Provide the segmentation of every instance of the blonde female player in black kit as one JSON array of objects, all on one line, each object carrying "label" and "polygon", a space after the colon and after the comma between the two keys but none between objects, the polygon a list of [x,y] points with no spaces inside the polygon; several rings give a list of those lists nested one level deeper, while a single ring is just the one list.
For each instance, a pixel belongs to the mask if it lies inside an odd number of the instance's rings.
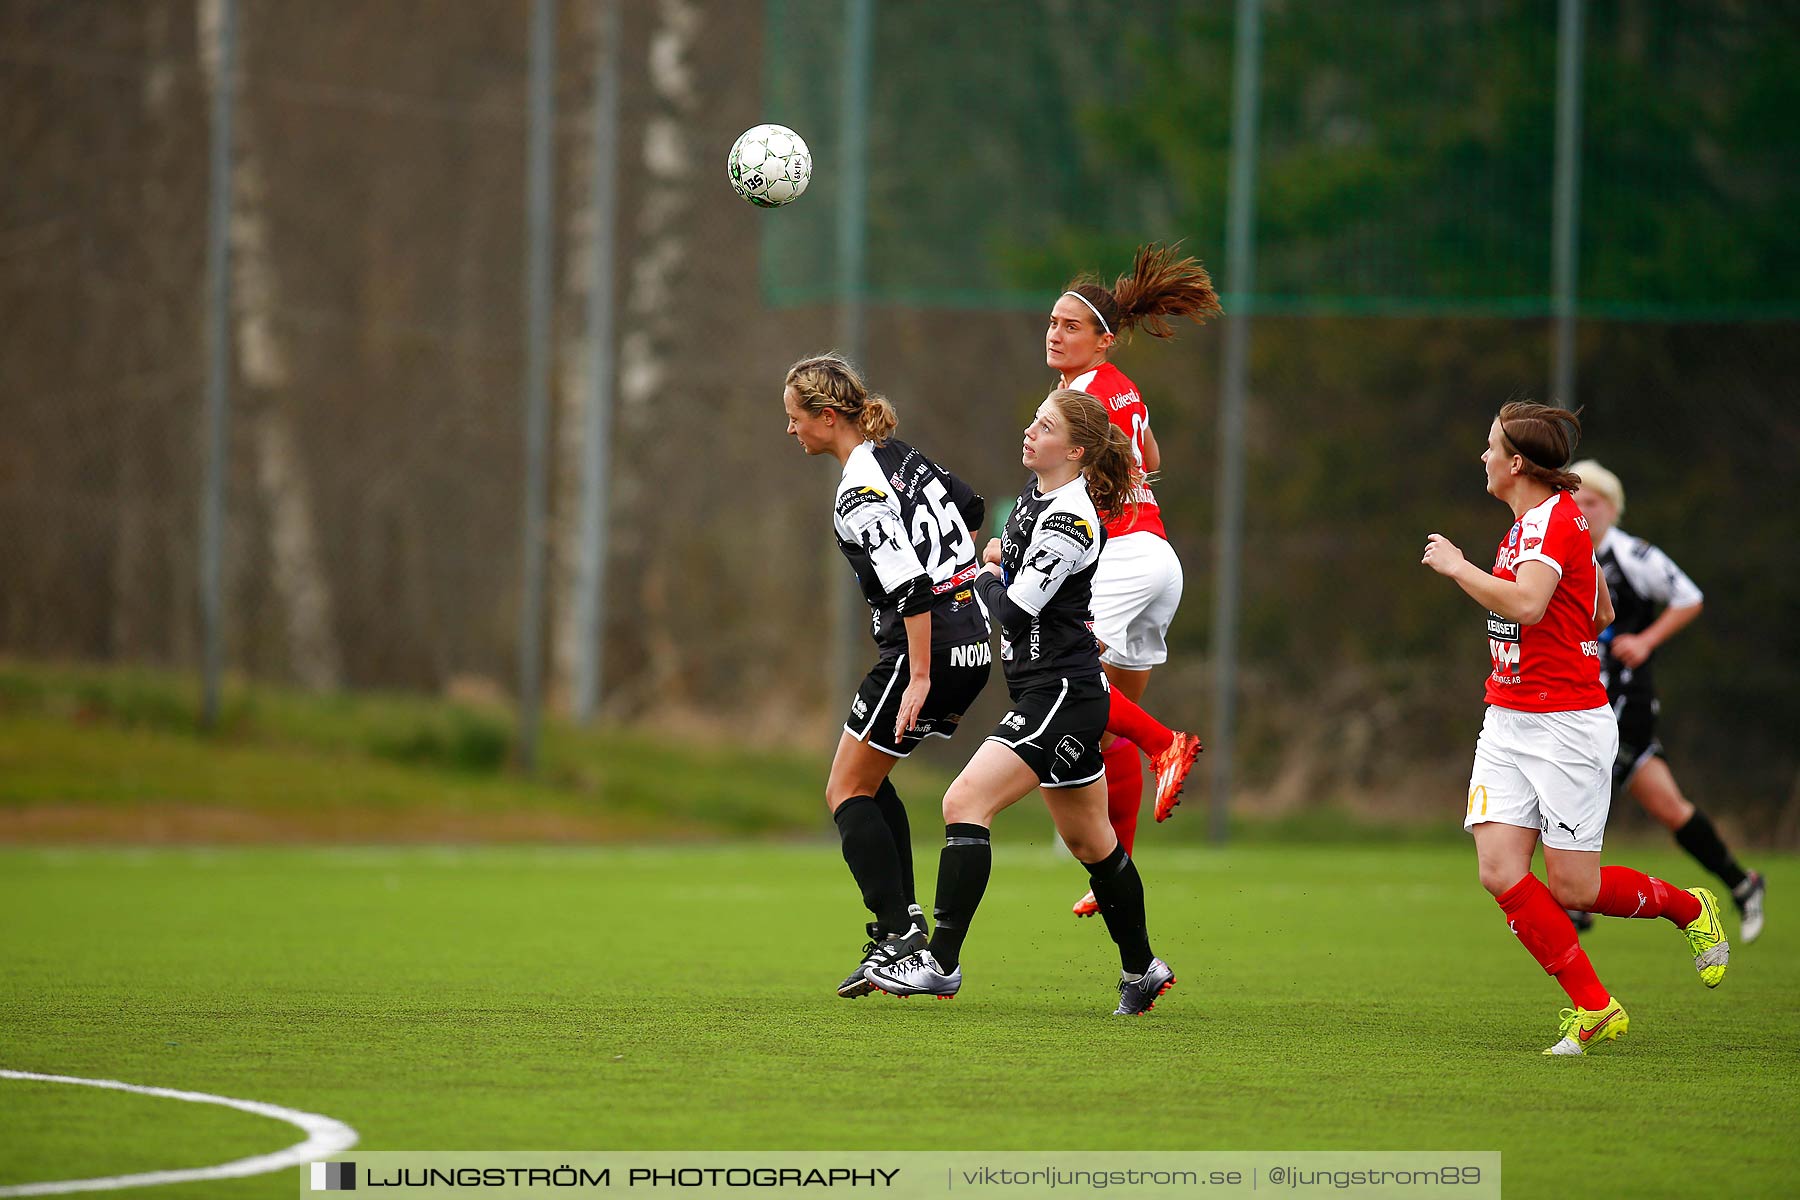
[{"label": "blonde female player in black kit", "polygon": [[[1584,517],[1615,608],[1614,622],[1599,635],[1602,657],[1602,677],[1619,727],[1620,749],[1613,767],[1613,789],[1625,791],[1672,833],[1678,844],[1729,888],[1740,915],[1739,943],[1753,943],[1763,929],[1765,882],[1760,872],[1742,868],[1706,813],[1685,797],[1667,763],[1656,731],[1660,708],[1653,678],[1655,650],[1699,616],[1704,596],[1691,579],[1659,547],[1621,531],[1617,523],[1625,507],[1625,492],[1616,474],[1589,458],[1570,467],[1582,480],[1574,499]],[[1591,914],[1569,912],[1579,931],[1592,927]]]},{"label": "blonde female player in black kit", "polygon": [[1126,436],[1109,422],[1104,406],[1084,392],[1061,388],[1048,395],[1025,432],[1022,461],[1034,474],[1007,523],[1004,541],[989,542],[975,586],[1003,630],[1003,660],[1012,706],[944,796],[946,834],[935,901],[936,926],[927,948],[902,960],[868,967],[867,980],[887,994],[953,996],[961,989],[960,950],[991,870],[990,827],[999,813],[1039,787],[1062,841],[1086,867],[1103,919],[1120,952],[1122,971],[1116,1015],[1143,1014],[1176,981],[1171,969],[1153,954],[1147,937],[1143,887],[1135,865],[1108,822],[1101,740],[1108,720],[1109,692],[1092,626],[1091,587],[1105,538],[1102,516],[1124,510],[1139,477]]},{"label": "blonde female player in black kit", "polygon": [[925,923],[915,895],[909,822],[887,775],[924,737],[950,737],[985,684],[992,666],[987,620],[972,586],[978,567],[971,530],[982,526],[985,504],[968,486],[914,448],[892,437],[898,420],[890,401],[870,393],[856,370],[839,355],[827,354],[802,359],[789,368],[783,386],[787,428],[808,455],[831,455],[844,467],[836,492],[833,530],[871,609],[871,630],[880,654],[855,695],[828,777],[826,799],[841,837],[843,854],[873,917],[863,959],[837,989],[839,996],[853,999],[873,990],[863,977],[867,968],[904,957],[926,946]]}]

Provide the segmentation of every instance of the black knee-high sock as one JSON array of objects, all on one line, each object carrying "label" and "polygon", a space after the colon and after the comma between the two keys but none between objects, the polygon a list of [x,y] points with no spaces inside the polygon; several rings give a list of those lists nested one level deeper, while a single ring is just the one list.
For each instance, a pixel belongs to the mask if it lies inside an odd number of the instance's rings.
[{"label": "black knee-high sock", "polygon": [[884,779],[873,797],[892,835],[899,860],[902,890],[906,902],[909,907],[917,905],[917,897],[909,820],[905,807],[889,780]]},{"label": "black knee-high sock", "polygon": [[883,933],[904,933],[910,923],[906,899],[902,891],[899,860],[889,827],[873,796],[855,796],[842,803],[833,814],[841,839],[843,856],[861,891],[864,904],[875,917]]},{"label": "black knee-high sock", "polygon": [[948,974],[959,966],[961,947],[969,925],[982,898],[991,872],[991,849],[989,829],[972,823],[954,823],[946,825],[946,843],[941,855],[934,909],[935,926],[931,936],[929,948],[943,970]]},{"label": "black knee-high sock", "polygon": [[1121,844],[1106,858],[1099,862],[1086,864],[1093,892],[1105,924],[1120,953],[1122,969],[1128,974],[1141,975],[1147,970],[1153,958],[1147,935],[1144,892],[1140,876],[1133,862]]},{"label": "black knee-high sock", "polygon": [[1733,889],[1739,886],[1746,877],[1746,873],[1723,842],[1713,824],[1704,812],[1696,808],[1690,818],[1674,835],[1679,845],[1704,867]]}]

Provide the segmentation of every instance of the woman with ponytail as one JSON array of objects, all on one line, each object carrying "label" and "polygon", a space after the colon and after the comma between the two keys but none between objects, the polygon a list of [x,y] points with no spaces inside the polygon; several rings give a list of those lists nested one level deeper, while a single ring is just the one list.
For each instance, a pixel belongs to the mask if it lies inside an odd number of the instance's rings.
[{"label": "woman with ponytail", "polygon": [[925,737],[950,737],[985,684],[991,669],[990,631],[972,587],[978,567],[970,529],[981,529],[986,505],[966,484],[917,450],[893,438],[898,419],[889,400],[870,393],[857,371],[838,354],[802,358],[786,372],[783,400],[788,432],[808,455],[829,455],[843,465],[834,504],[834,532],[871,609],[871,630],[880,655],[853,699],[828,778],[825,798],[841,838],[844,857],[872,916],[862,960],[837,989],[839,997],[856,998],[873,990],[863,976],[869,966],[903,957],[925,946],[925,920],[916,899],[910,829],[905,809],[887,776]]},{"label": "woman with ponytail", "polygon": [[1100,744],[1109,714],[1109,690],[1090,623],[1091,588],[1107,537],[1098,512],[1130,513],[1137,479],[1130,444],[1091,395],[1061,388],[1044,400],[1024,434],[1022,463],[1034,473],[1007,521],[1004,539],[989,542],[975,587],[1002,630],[1002,657],[1012,706],[948,790],[943,803],[946,833],[935,900],[935,926],[927,948],[901,961],[870,966],[865,976],[874,987],[891,994],[953,996],[961,987],[960,953],[971,921],[986,889],[991,867],[990,829],[997,814],[1038,788],[1065,845],[1086,868],[1101,914],[1121,956],[1118,1015],[1143,1014],[1175,981],[1172,970],[1152,953],[1147,935],[1143,886],[1135,865],[1109,824]]},{"label": "woman with ponytail", "polygon": [[[1074,279],[1054,304],[1046,336],[1046,363],[1059,373],[1061,386],[1086,391],[1101,402],[1112,424],[1124,434],[1140,477],[1130,494],[1130,510],[1101,505],[1110,541],[1094,582],[1094,632],[1105,648],[1101,663],[1112,685],[1113,705],[1104,752],[1111,824],[1128,850],[1134,842],[1143,790],[1141,750],[1151,756],[1156,782],[1154,817],[1160,823],[1172,813],[1201,744],[1191,733],[1170,730],[1138,706],[1153,667],[1167,661],[1166,635],[1183,593],[1181,562],[1167,539],[1149,477],[1160,468],[1161,458],[1147,409],[1134,383],[1107,358],[1116,341],[1138,327],[1162,340],[1173,336],[1172,317],[1201,322],[1222,312],[1210,278],[1197,259],[1178,256],[1178,248],[1151,244],[1138,248],[1130,273],[1118,277],[1109,289],[1093,276]],[[1075,916],[1091,916],[1099,909],[1091,893],[1074,904]]]},{"label": "woman with ponytail", "polygon": [[[1560,1015],[1559,1040],[1543,1054],[1581,1056],[1628,1032],[1629,1018],[1617,998],[1600,982],[1566,910],[1648,919],[1662,917],[1683,932],[1705,987],[1717,987],[1728,969],[1729,950],[1714,894],[1706,888],[1681,889],[1628,867],[1599,864],[1620,732],[1600,677],[1599,634],[1616,616],[1583,514],[1571,493],[1582,481],[1568,466],[1581,430],[1576,413],[1518,400],[1504,405],[1490,426],[1483,455],[1488,492],[1509,507],[1515,519],[1498,549],[1491,574],[1465,559],[1455,544],[1430,533],[1421,562],[1455,583],[1485,611],[1485,634],[1493,665],[1486,684],[1487,711],[1476,746],[1463,825],[1474,838],[1480,882],[1501,907],[1510,931],[1571,999]],[[1545,879],[1532,874],[1533,854],[1542,842]]]}]

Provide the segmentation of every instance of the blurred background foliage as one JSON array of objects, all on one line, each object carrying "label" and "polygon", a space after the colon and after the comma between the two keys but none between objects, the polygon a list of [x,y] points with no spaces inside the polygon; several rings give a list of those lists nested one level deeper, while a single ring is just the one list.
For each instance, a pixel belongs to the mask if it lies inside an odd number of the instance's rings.
[{"label": "blurred background foliage", "polygon": [[[1459,813],[1487,657],[1479,611],[1417,564],[1426,532],[1444,532],[1479,561],[1506,529],[1476,462],[1489,417],[1506,398],[1544,396],[1552,343],[1549,310],[1557,6],[1553,0],[1418,0],[1387,6],[1269,1],[1264,14],[1254,293],[1227,300],[1252,320],[1240,812],[1448,821]],[[512,683],[520,602],[526,2],[243,0],[233,235],[239,266],[227,569],[227,660],[239,679],[330,694],[400,692],[504,705]],[[837,340],[836,238],[843,5],[835,0],[650,0],[622,5],[618,373],[605,645],[605,723],[720,747],[792,747],[824,764],[849,690],[830,675],[831,607],[844,570],[827,538],[831,472],[782,437],[778,384],[786,363]],[[1631,499],[1623,526],[1662,545],[1707,591],[1707,614],[1659,657],[1670,759],[1693,797],[1750,836],[1800,844],[1799,413],[1800,233],[1791,117],[1800,107],[1800,4],[1591,3],[1584,60],[1578,395],[1590,453],[1620,473]],[[205,2],[0,3],[0,655],[190,672],[198,668],[197,539],[202,452],[204,191],[211,88]],[[869,144],[867,372],[898,404],[905,436],[999,499],[1018,489],[1017,432],[1045,388],[1041,317],[1068,277],[1122,272],[1140,241],[1179,238],[1222,279],[1234,6],[998,0],[877,4]],[[1142,337],[1115,355],[1148,399],[1166,461],[1160,491],[1188,593],[1149,700],[1172,723],[1207,729],[1219,333],[1187,326],[1168,345]],[[556,398],[546,658],[553,702],[568,697],[585,346],[597,9],[571,0],[559,6]],[[802,201],[769,214],[740,203],[723,182],[724,148],[761,119],[790,123],[810,140],[818,173]],[[388,719],[366,713],[374,757],[493,772],[507,757],[501,716]],[[934,782],[969,749],[935,744],[921,759]],[[969,721],[992,721],[1005,702],[997,681]]]}]

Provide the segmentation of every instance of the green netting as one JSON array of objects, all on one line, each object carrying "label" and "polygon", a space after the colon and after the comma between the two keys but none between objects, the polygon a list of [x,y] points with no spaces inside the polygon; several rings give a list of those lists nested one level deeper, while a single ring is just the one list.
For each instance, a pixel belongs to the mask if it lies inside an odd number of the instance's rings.
[{"label": "green netting", "polygon": [[[1226,1],[990,0],[982,4],[877,3],[869,142],[866,296],[875,301],[954,306],[1035,306],[1074,271],[1121,269],[1140,240],[1182,238],[1222,276],[1235,6]],[[1258,312],[1544,314],[1549,311],[1558,21],[1555,1],[1426,0],[1375,7],[1347,0],[1265,5],[1257,157],[1256,294],[1227,300]],[[1800,316],[1800,233],[1787,217],[1800,193],[1787,130],[1800,106],[1800,50],[1777,6],[1673,4],[1592,5],[1584,58],[1579,300],[1586,316],[1733,319]],[[765,220],[763,283],[778,304],[834,300],[845,6],[842,0],[770,0],[766,32],[766,113],[809,138],[817,168],[808,196]]]}]

